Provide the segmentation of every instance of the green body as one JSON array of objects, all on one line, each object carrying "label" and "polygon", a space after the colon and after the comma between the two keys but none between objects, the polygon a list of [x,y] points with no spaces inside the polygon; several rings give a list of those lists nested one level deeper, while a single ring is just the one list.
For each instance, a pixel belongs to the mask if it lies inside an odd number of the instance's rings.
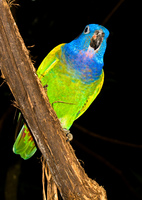
[{"label": "green body", "polygon": [[61,52],[60,47],[65,44],[61,44],[52,50],[48,55],[43,61],[37,71],[38,76],[41,81],[42,85],[47,87],[47,94],[49,98],[49,102],[50,102],[58,117],[61,123],[63,128],[69,129],[74,121],[81,115],[82,115],[96,97],[98,93],[99,93],[102,86],[104,77],[103,72],[99,79],[92,83],[90,84],[89,82],[89,86],[77,77],[76,78],[74,70],[69,70],[63,61],[62,63],[61,54]]},{"label": "green body", "polygon": [[[37,70],[37,74],[42,84],[46,90],[49,100],[59,119],[63,128],[69,130],[69,129],[74,121],[83,114],[93,101],[96,97],[100,91],[102,87],[104,79],[104,75],[103,70],[101,75],[99,79],[92,83],[86,84],[79,78],[75,75],[75,71],[68,69],[66,65],[61,57],[61,47],[65,44],[61,44],[54,48],[45,58]],[[35,143],[31,134],[26,125],[24,124],[14,144],[13,149],[14,153],[19,154],[24,160],[28,159],[35,153],[37,149]]]},{"label": "green body", "polygon": [[[102,87],[104,79],[103,64],[104,66],[103,59],[106,47],[106,43],[109,32],[105,27],[95,24],[91,24],[86,26],[84,30],[80,36],[69,43],[59,45],[52,50],[45,58],[37,70],[37,74],[44,88],[47,93],[48,98],[51,105],[55,111],[60,121],[63,128],[69,130],[74,121],[83,114],[98,95]],[[14,144],[13,149],[14,153],[19,154],[23,159],[27,159],[31,157],[37,150],[36,145],[28,127],[24,124]]]}]

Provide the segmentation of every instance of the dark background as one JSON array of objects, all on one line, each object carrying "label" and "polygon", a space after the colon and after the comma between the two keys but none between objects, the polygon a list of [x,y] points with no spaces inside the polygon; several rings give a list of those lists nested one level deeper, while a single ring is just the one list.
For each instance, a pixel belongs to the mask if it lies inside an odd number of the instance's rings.
[{"label": "dark background", "polygon": [[[136,1],[101,0],[101,1],[96,0],[78,1],[64,1],[30,0],[18,0],[19,6],[13,6],[12,11],[15,19],[26,45],[29,49],[36,68],[38,67],[40,63],[50,50],[60,43],[69,42],[79,35],[87,24],[93,23],[102,24],[109,29],[110,34],[104,60],[105,81],[102,91],[94,102],[89,108],[75,123],[101,136],[122,141],[127,143],[127,145],[118,144],[93,137],[79,130],[73,125],[71,129],[74,139],[71,143],[75,151],[77,156],[89,177],[95,180],[106,189],[109,200],[122,200],[126,199],[133,200],[142,199],[142,164],[141,113],[141,60],[142,34],[141,21],[142,17],[140,8],[141,4]],[[12,104],[14,99],[5,82],[0,88],[0,170],[0,200],[19,200],[42,199],[41,168],[41,164],[40,159],[41,155],[39,150],[32,158],[26,161],[23,160],[12,152],[12,148],[15,138],[15,109]],[[137,145],[135,147],[127,146],[132,143]],[[113,10],[113,13],[107,21],[107,17]],[[0,79],[0,85],[4,80]],[[121,5],[117,4],[122,1]]]}]

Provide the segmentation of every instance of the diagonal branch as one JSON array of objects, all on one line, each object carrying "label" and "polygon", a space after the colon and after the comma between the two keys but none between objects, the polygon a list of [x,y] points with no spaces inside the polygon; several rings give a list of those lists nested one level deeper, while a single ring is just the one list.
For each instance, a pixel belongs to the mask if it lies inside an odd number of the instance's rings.
[{"label": "diagonal branch", "polygon": [[88,129],[85,128],[76,123],[75,122],[73,126],[78,129],[82,132],[83,132],[91,136],[92,137],[100,139],[108,142],[116,144],[125,146],[129,147],[142,149],[142,145],[130,143],[122,141],[116,139],[110,138],[100,135],[88,130]]},{"label": "diagonal branch", "polygon": [[120,0],[111,11],[104,20],[103,19],[102,25],[104,25],[109,21],[112,16],[117,10],[125,0]]},{"label": "diagonal branch", "polygon": [[69,143],[66,142],[66,138],[63,131],[59,121],[54,111],[49,103],[48,98],[45,93],[40,83],[33,65],[29,56],[28,50],[26,48],[23,40],[20,35],[19,31],[14,20],[12,16],[9,8],[5,0],[0,0],[0,68],[4,77],[25,119],[34,137],[37,144],[43,155],[43,156],[47,163],[52,175],[55,182],[64,200],[70,199],[71,200],[90,200],[94,199],[99,200],[106,200],[106,193],[103,187],[99,186],[98,183],[88,177],[84,171],[75,155],[74,151]]}]

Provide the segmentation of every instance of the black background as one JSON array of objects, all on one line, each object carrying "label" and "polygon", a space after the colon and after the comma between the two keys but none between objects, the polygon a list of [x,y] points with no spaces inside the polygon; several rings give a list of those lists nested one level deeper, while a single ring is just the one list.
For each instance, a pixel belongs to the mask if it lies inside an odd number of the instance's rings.
[{"label": "black background", "polygon": [[[105,82],[102,90],[97,98],[89,108],[75,123],[101,136],[139,145],[141,145],[141,149],[118,144],[93,137],[79,130],[73,125],[70,132],[74,135],[74,139],[71,143],[75,151],[77,156],[89,177],[95,180],[106,189],[109,200],[122,200],[127,199],[131,200],[142,199],[142,164],[141,160],[142,156],[141,123],[141,56],[142,49],[141,4],[136,1],[101,0],[78,1],[53,1],[49,2],[46,0],[20,0],[16,2],[21,6],[13,6],[12,11],[15,19],[26,45],[29,49],[36,68],[51,49],[61,43],[69,42],[79,35],[87,24],[93,23],[102,24],[106,21],[104,26],[110,31],[107,48],[104,59]],[[15,138],[15,122],[14,118],[15,114],[15,109],[12,105],[14,100],[5,82],[0,88],[0,190],[0,199],[13,200],[19,200],[42,199],[41,169],[40,154],[39,150],[32,158],[26,161],[23,160],[12,152],[12,148]],[[112,15],[106,22],[107,16],[114,11]],[[114,10],[118,2],[123,3]],[[0,79],[1,83],[4,81]]]}]

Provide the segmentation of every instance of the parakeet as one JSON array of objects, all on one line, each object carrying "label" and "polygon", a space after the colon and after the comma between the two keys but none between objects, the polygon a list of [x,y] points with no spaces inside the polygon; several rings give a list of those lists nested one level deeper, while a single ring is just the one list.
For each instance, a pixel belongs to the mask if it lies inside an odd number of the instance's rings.
[{"label": "parakeet", "polygon": [[[106,49],[107,39],[109,35],[109,31],[104,27],[100,25],[94,24],[90,24],[86,26],[81,35],[69,43],[64,43],[57,46],[47,55],[40,65],[37,71],[37,74],[42,84],[46,89],[49,101],[56,113],[60,121],[63,128],[69,130],[75,120],[81,116],[87,109],[97,96],[101,90],[104,80],[104,76],[103,67],[104,63],[103,59],[104,55]],[[37,148],[28,127],[24,124],[14,144],[13,149],[14,153],[19,154],[23,159],[27,159],[31,157],[35,152]]]}]

